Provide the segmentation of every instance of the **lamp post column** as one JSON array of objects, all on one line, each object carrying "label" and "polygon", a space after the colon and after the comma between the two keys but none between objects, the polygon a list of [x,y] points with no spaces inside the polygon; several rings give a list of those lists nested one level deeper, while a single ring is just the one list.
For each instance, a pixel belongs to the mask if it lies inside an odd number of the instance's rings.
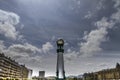
[{"label": "lamp post column", "polygon": [[57,42],[57,65],[56,74],[57,80],[65,80],[65,76],[64,63],[64,59],[63,55],[64,51],[63,47],[64,45],[64,41],[61,39],[60,38]]}]

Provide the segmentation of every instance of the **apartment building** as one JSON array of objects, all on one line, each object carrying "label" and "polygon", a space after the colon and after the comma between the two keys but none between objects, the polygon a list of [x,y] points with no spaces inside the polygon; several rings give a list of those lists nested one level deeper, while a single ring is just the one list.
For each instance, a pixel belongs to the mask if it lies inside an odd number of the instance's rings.
[{"label": "apartment building", "polygon": [[21,65],[14,60],[13,60],[9,57],[5,56],[4,53],[0,53],[0,78],[3,79],[1,78],[12,79],[18,79],[22,80],[26,78],[28,78],[29,69],[26,67],[24,66],[26,65]]}]

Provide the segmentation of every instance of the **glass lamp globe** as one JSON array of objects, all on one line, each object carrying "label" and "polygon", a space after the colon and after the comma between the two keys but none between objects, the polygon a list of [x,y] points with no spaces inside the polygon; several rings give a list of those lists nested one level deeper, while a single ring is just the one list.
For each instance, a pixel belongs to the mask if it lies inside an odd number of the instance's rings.
[{"label": "glass lamp globe", "polygon": [[65,42],[61,39],[60,38],[57,42],[58,45],[63,45],[64,43]]}]

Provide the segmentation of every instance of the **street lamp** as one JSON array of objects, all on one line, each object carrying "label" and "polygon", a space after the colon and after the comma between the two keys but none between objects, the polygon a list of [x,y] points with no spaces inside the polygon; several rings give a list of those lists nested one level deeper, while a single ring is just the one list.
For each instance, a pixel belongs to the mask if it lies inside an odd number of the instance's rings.
[{"label": "street lamp", "polygon": [[61,52],[64,53],[64,49],[63,48],[64,44],[64,40],[63,39],[59,39],[59,41],[58,39],[56,43],[57,43],[58,50],[57,48],[57,53]]},{"label": "street lamp", "polygon": [[62,46],[62,48],[64,44],[64,40],[63,39],[59,39],[58,41],[57,39],[57,46]]},{"label": "street lamp", "polygon": [[56,44],[57,42],[57,67],[56,71],[57,69],[56,74],[56,78],[57,76],[56,80],[65,80],[65,76],[64,63],[64,59],[63,55],[64,51],[63,47],[64,45],[64,40],[62,39],[58,39],[60,40],[57,40]]}]

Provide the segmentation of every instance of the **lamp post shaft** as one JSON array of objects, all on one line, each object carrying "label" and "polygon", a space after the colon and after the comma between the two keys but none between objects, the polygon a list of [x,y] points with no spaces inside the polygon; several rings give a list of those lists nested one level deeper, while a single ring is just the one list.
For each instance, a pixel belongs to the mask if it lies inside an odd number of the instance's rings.
[{"label": "lamp post shaft", "polygon": [[[63,50],[64,41],[61,39],[57,41],[57,67],[56,72],[57,80],[65,80],[65,76],[64,63],[64,56],[63,58],[64,48]],[[62,42],[59,42],[60,41]],[[59,44],[60,43],[62,44]]]}]

